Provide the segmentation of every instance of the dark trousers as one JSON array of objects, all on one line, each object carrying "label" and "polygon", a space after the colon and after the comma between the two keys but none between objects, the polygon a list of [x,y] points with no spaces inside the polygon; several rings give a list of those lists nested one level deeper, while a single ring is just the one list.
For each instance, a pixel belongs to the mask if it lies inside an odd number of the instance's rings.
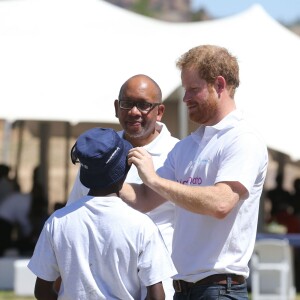
[{"label": "dark trousers", "polygon": [[232,285],[226,284],[228,285],[200,285],[189,288],[180,292],[175,292],[173,300],[217,300],[215,299],[222,300],[229,300],[227,299],[236,300],[247,300],[248,298],[247,286],[246,281],[245,283]]}]

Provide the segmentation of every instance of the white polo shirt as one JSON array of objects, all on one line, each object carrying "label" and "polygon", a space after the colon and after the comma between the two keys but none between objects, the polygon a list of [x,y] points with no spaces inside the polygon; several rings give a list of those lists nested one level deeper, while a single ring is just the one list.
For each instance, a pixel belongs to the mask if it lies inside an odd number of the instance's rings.
[{"label": "white polo shirt", "polygon": [[214,126],[202,126],[189,136],[178,143],[171,152],[164,166],[158,170],[158,174],[165,178],[171,179],[183,184],[195,186],[211,186],[218,182],[227,181],[237,181],[244,185],[249,194],[246,200],[240,201],[225,219],[220,220],[210,216],[193,213],[176,206],[175,223],[172,258],[179,274],[174,278],[194,282],[216,273],[234,273],[248,277],[249,273],[248,264],[253,251],[256,233],[260,198],[266,174],[268,161],[268,155],[266,146],[259,136],[244,120],[240,112],[236,110],[228,115],[220,122]]}]

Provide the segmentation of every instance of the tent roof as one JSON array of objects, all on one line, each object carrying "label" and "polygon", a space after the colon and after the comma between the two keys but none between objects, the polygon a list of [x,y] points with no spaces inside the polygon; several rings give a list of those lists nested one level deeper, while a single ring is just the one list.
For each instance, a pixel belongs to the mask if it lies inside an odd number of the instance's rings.
[{"label": "tent roof", "polygon": [[175,67],[174,62],[179,51],[170,51],[179,42],[173,38],[167,42],[169,24],[143,17],[100,0],[25,0],[0,1],[0,37],[1,41],[0,54],[0,76],[1,86],[0,97],[6,104],[4,108],[0,113],[0,118],[34,120],[67,120],[73,122],[118,122],[114,115],[113,106],[113,100],[117,98],[121,84],[132,75],[144,73],[155,78],[163,88],[165,97],[180,84],[179,74]]},{"label": "tent roof", "polygon": [[235,96],[237,104],[253,122],[265,139],[269,147],[287,154],[296,159],[300,159],[300,148],[297,142],[300,119],[298,115],[298,73],[300,69],[300,38],[282,26],[268,15],[259,5],[253,6],[244,12],[224,19],[192,23],[171,23],[155,20],[132,13],[100,0],[12,0],[0,2],[0,97],[2,104],[0,112],[0,119],[51,120],[77,122],[94,122],[117,123],[113,109],[113,100],[117,98],[120,86],[128,77],[143,72],[159,82],[165,99],[180,85],[180,75],[175,66],[176,59],[189,48],[201,44],[216,44],[227,47],[240,61],[241,84]]}]

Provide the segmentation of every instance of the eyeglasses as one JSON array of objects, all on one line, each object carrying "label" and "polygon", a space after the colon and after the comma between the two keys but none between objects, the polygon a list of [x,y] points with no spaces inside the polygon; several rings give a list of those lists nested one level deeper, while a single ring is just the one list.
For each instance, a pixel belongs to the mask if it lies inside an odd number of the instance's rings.
[{"label": "eyeglasses", "polygon": [[151,110],[156,106],[160,105],[162,103],[151,103],[143,101],[144,102],[138,102],[123,100],[119,100],[119,106],[121,109],[130,110],[134,107],[136,107],[140,112],[145,113],[149,112]]}]

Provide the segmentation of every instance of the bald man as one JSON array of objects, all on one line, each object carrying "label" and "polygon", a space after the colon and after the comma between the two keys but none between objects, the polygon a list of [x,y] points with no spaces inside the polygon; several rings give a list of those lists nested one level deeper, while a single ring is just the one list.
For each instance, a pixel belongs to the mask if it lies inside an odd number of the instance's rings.
[{"label": "bald man", "polygon": [[[178,141],[176,137],[172,137],[165,124],[161,122],[165,110],[165,106],[162,103],[162,93],[158,84],[150,77],[142,74],[138,74],[130,78],[121,86],[118,99],[114,100],[115,113],[123,130],[117,133],[123,138],[131,143],[135,147],[143,147],[152,156],[155,170],[162,166],[168,154]],[[167,201],[153,210],[146,213],[157,225],[168,249],[171,255],[174,224],[174,204]],[[75,201],[88,193],[88,189],[80,183],[78,174],[68,200],[68,204]],[[126,182],[133,183],[142,183],[136,168],[133,164],[126,178]],[[173,299],[174,291],[172,284],[172,278],[163,282],[166,298],[168,300]],[[144,299],[145,294],[145,290],[141,299]]]}]

